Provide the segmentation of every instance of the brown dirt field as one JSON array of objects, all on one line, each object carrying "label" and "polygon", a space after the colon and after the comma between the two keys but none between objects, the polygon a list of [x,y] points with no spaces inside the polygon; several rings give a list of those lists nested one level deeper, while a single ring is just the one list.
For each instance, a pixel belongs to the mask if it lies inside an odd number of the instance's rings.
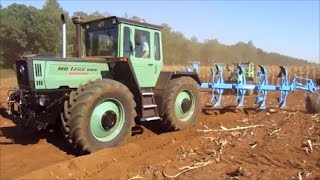
[{"label": "brown dirt field", "polygon": [[[252,108],[254,96],[248,97],[246,105],[250,107],[242,111],[236,111],[230,108],[221,110],[204,110],[198,118],[198,123],[188,130],[158,134],[158,128],[159,122],[154,122],[141,127],[144,132],[131,137],[125,145],[114,148],[102,150],[92,154],[78,157],[72,156],[72,150],[66,147],[62,141],[62,137],[53,131],[35,133],[26,131],[14,125],[10,120],[5,118],[5,110],[2,103],[0,121],[0,179],[131,179],[166,179],[166,176],[174,175],[181,171],[183,167],[189,166],[190,170],[179,175],[176,179],[299,179],[299,173],[302,179],[320,179],[320,114],[306,114],[304,104],[304,92],[298,91],[289,95],[288,100],[289,110],[277,110],[276,105],[277,92],[270,92],[268,96],[268,110],[259,112]],[[1,102],[5,101],[7,90],[15,85],[15,78],[10,79],[1,79]],[[250,129],[222,132],[203,132],[197,130],[211,129],[230,128],[251,125],[264,125]],[[225,95],[223,102],[231,104],[235,96]],[[308,139],[313,145],[313,151],[308,145]],[[207,94],[203,93],[203,101],[208,98]]]}]

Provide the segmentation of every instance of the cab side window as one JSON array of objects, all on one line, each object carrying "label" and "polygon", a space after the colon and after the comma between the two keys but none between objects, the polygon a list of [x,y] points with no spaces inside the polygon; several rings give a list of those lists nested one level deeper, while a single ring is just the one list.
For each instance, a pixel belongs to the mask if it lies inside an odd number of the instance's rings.
[{"label": "cab side window", "polygon": [[146,31],[142,30],[135,30],[135,57],[142,58],[150,58],[150,33]]},{"label": "cab side window", "polygon": [[123,56],[126,57],[130,58],[131,53],[132,49],[133,49],[132,44],[130,40],[130,28],[128,27],[124,27],[123,33],[124,31],[123,47]]},{"label": "cab side window", "polygon": [[159,60],[161,59],[160,46],[160,40],[159,33],[155,33],[154,36],[154,45],[155,55],[154,53],[155,57],[155,60]]}]

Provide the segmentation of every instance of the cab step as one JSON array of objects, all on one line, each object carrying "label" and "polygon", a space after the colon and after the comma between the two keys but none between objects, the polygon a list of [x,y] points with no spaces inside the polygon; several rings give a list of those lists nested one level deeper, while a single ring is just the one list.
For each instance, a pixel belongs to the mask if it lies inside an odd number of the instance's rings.
[{"label": "cab step", "polygon": [[158,106],[156,103],[154,96],[155,95],[151,88],[146,88],[148,89],[142,89],[141,92],[142,97],[141,101],[142,105],[142,110],[140,120],[142,121],[146,121],[161,120],[161,118],[159,116],[158,110]]},{"label": "cab step", "polygon": [[148,105],[143,105],[144,110],[145,109],[150,108],[154,108],[158,106],[155,104],[150,104]]},{"label": "cab step", "polygon": [[151,121],[158,120],[162,120],[162,118],[157,116],[153,116],[155,117],[150,117],[142,118],[141,121]]},{"label": "cab step", "polygon": [[153,96],[155,94],[152,92],[143,92],[142,95],[145,96]]}]

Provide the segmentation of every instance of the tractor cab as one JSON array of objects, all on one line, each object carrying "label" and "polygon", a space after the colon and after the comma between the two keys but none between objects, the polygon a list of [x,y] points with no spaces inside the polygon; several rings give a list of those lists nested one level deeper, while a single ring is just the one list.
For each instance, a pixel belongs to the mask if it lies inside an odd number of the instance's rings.
[{"label": "tractor cab", "polygon": [[[132,68],[133,73],[138,81],[140,87],[154,87],[159,76],[163,63],[161,35],[162,27],[142,22],[127,19],[113,16],[105,18],[85,22],[79,17],[74,17],[73,21],[77,29],[77,53],[79,57],[87,58],[92,57],[103,57],[108,61],[119,60],[128,62]],[[82,46],[82,42],[85,44]]]},{"label": "tractor cab", "polygon": [[251,61],[247,61],[249,62],[241,63],[241,65],[244,65],[246,69],[246,70],[245,74],[247,78],[254,79],[255,77],[255,67],[253,62]]},{"label": "tractor cab", "polygon": [[234,62],[232,63],[233,67],[232,65],[231,69],[229,65],[227,65],[227,69],[229,72],[229,81],[235,81],[233,80],[237,79],[237,73],[238,69],[237,66],[240,65],[245,67],[245,76],[248,82],[249,81],[254,81],[255,77],[255,66],[253,62],[251,61],[247,61],[249,62],[240,62],[238,63]]}]

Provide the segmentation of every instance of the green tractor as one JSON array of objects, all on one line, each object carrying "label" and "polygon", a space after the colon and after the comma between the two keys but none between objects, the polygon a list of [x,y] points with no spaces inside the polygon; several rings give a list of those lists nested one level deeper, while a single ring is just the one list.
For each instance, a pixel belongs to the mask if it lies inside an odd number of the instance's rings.
[{"label": "green tractor", "polygon": [[59,126],[67,141],[82,153],[91,153],[103,148],[115,147],[124,143],[127,138],[131,136],[132,130],[136,123],[158,120],[162,121],[161,128],[167,130],[182,130],[191,126],[196,122],[200,109],[199,87],[200,81],[196,72],[165,72],[161,71],[163,64],[163,52],[161,31],[163,27],[113,16],[86,22],[80,17],[73,17],[73,22],[76,27],[77,44],[76,57],[65,57],[65,42],[63,42],[63,57],[49,57],[33,55],[25,56],[16,62],[18,88],[10,91],[8,98],[8,112],[14,116],[13,121],[17,124],[37,130],[44,130],[51,126]]},{"label": "green tractor", "polygon": [[[256,71],[254,63],[250,61],[243,63],[236,63],[234,62],[232,63],[233,67],[229,67],[231,66],[227,65],[227,70],[229,73],[227,82],[231,83],[235,83],[238,79],[238,78],[242,79],[240,78],[242,77],[238,77],[237,72],[238,70],[237,65],[240,65],[238,64],[245,66],[245,70],[246,70],[245,74],[246,80],[248,84],[253,84],[257,83],[257,77],[255,73]],[[254,90],[247,90],[246,93],[246,95],[250,95],[253,94]]]}]

